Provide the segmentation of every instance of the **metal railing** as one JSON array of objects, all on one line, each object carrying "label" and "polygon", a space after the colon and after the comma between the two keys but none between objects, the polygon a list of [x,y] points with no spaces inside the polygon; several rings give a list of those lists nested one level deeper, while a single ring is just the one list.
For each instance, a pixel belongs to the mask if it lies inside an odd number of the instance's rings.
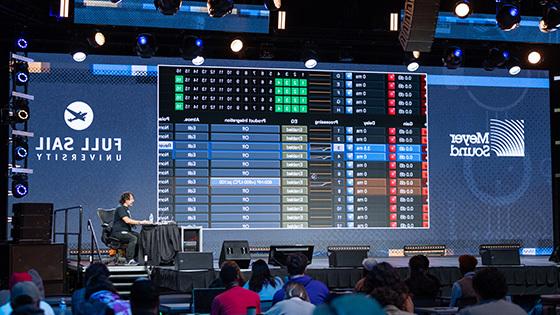
[{"label": "metal railing", "polygon": [[93,224],[91,220],[92,219],[88,219],[87,226],[88,230],[92,233],[90,233],[91,241],[91,248],[89,254],[89,259],[90,263],[93,263],[94,259],[93,257],[95,252],[95,255],[96,253],[100,263],[102,260],[98,243]]},{"label": "metal railing", "polygon": [[[53,237],[53,242],[56,243],[58,235],[63,235],[63,241],[67,249],[67,251],[69,247],[68,242],[68,236],[77,236],[78,242],[77,263],[78,271],[76,275],[76,280],[79,282],[81,279],[81,272],[79,271],[81,264],[82,235],[83,212],[83,208],[81,205],[72,207],[59,209],[54,210],[53,221],[54,230]],[[68,213],[71,211],[76,211],[77,209],[79,212],[79,217],[78,232],[69,232],[68,217]],[[57,214],[62,212],[64,213],[64,232],[57,232]],[[66,288],[66,282],[65,284],[65,290]],[[65,253],[67,258],[67,253]]]}]

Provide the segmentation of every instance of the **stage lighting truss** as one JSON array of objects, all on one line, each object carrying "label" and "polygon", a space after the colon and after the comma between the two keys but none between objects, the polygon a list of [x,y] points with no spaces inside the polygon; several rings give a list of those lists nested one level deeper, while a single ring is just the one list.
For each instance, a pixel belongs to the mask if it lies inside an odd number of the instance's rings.
[{"label": "stage lighting truss", "polygon": [[20,198],[24,197],[28,194],[29,190],[28,177],[26,174],[18,174],[20,173],[12,175],[12,183],[11,188],[12,196],[16,198]]},{"label": "stage lighting truss", "polygon": [[27,84],[29,80],[29,76],[28,63],[23,61],[15,60],[17,61],[13,61],[12,68],[13,83],[18,86],[23,86]]},{"label": "stage lighting truss", "polygon": [[516,29],[519,25],[521,20],[520,1],[518,0],[496,0],[496,21],[498,25],[502,30],[506,31],[510,31]]},{"label": "stage lighting truss", "polygon": [[203,40],[195,36],[191,35],[184,35],[182,41],[182,43],[180,48],[181,56],[184,59],[193,63],[193,65],[202,65],[204,62],[203,51],[204,45]]},{"label": "stage lighting truss", "polygon": [[28,49],[29,43],[25,37],[21,36],[17,38],[15,42],[15,50],[18,51],[25,51]]},{"label": "stage lighting truss", "polygon": [[454,46],[448,47],[442,59],[444,66],[445,66],[449,69],[455,69],[461,66],[464,57],[464,53],[462,49],[458,47]]},{"label": "stage lighting truss", "polygon": [[496,68],[503,67],[509,59],[510,57],[510,53],[509,51],[494,47],[489,50],[486,58],[483,62],[483,66],[485,70],[490,71],[494,70]]},{"label": "stage lighting truss", "polygon": [[234,3],[233,0],[207,0],[207,7],[209,16],[217,18],[219,18],[231,13],[234,7]]},{"label": "stage lighting truss", "polygon": [[145,58],[149,58],[155,55],[158,49],[156,39],[152,34],[148,33],[142,33],[137,36],[136,42],[136,46],[135,50],[138,56]]},{"label": "stage lighting truss", "polygon": [[545,1],[543,5],[543,16],[539,24],[539,28],[541,32],[547,33],[555,31],[560,27],[560,2],[555,0],[554,1]]},{"label": "stage lighting truss", "polygon": [[154,5],[156,9],[160,12],[165,15],[175,15],[180,9],[182,2],[182,0],[154,0]]},{"label": "stage lighting truss", "polygon": [[14,98],[12,102],[12,104],[11,119],[13,123],[23,123],[27,122],[30,116],[29,101],[25,99],[18,98]]}]

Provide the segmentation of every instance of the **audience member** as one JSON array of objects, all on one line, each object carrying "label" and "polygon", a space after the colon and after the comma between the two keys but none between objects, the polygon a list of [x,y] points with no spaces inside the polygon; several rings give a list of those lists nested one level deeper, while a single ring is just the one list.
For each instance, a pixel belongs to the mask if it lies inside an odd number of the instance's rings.
[{"label": "audience member", "polygon": [[367,276],[368,272],[372,270],[372,269],[378,262],[374,258],[368,257],[370,258],[365,258],[362,262],[363,272],[362,277],[356,284],[354,288],[355,293],[356,292],[362,292],[362,289]]},{"label": "audience member", "polygon": [[38,272],[34,269],[29,269],[28,272],[32,279],[31,281],[36,285],[38,290],[39,290],[41,300],[45,299],[45,290],[42,278]]},{"label": "audience member", "polygon": [[312,315],[354,315],[358,314],[377,315],[384,315],[385,313],[376,301],[371,298],[361,294],[348,294],[334,299],[328,304],[324,304],[317,307]]},{"label": "audience member", "polygon": [[[13,288],[19,283],[32,283],[32,277],[29,273],[25,272],[17,272],[13,273],[9,280],[10,294],[10,302],[6,303],[0,307],[0,314],[11,314],[13,309],[11,303],[13,300]],[[43,311],[45,315],[54,315],[54,312],[50,305],[45,302],[41,300],[39,292],[39,308]],[[38,293],[37,285],[33,284]]]},{"label": "audience member", "polygon": [[159,315],[159,290],[152,281],[146,278],[141,278],[136,280],[133,284],[131,288],[130,304],[133,315]]},{"label": "audience member", "polygon": [[[305,273],[308,261],[306,255],[299,253],[292,254],[287,257],[287,269],[290,279],[284,286],[290,283],[295,282],[303,285],[307,291],[311,304],[318,305],[324,303],[329,294],[329,290],[325,284],[320,281],[315,280]],[[285,288],[282,289],[276,292],[273,298],[273,305],[285,298]]]},{"label": "audience member", "polygon": [[295,282],[291,282],[284,287],[285,299],[277,303],[268,311],[264,314],[273,315],[312,315],[315,308],[315,306],[309,302],[309,297],[303,285]]},{"label": "audience member", "polygon": [[459,268],[463,277],[459,280],[455,282],[452,287],[450,306],[453,307],[458,306],[457,302],[461,299],[477,298],[472,284],[472,280],[475,274],[476,267],[478,263],[476,257],[469,255],[463,255],[459,257]]},{"label": "audience member", "polygon": [[366,277],[362,291],[374,298],[383,306],[388,314],[412,314],[414,307],[408,288],[399,275],[396,269],[392,267],[389,263],[383,262],[373,267]]},{"label": "audience member", "polygon": [[233,261],[224,261],[219,274],[220,278],[225,285],[226,291],[215,297],[212,303],[211,310],[211,315],[241,315],[247,313],[247,309],[251,307],[256,308],[256,312],[257,314],[261,313],[260,306],[260,298],[258,294],[250,290],[245,289],[239,285],[243,284],[243,279],[238,265]]},{"label": "audience member", "polygon": [[243,287],[250,290],[258,293],[260,297],[261,301],[272,301],[273,297],[276,292],[282,288],[283,282],[279,277],[273,277],[267,264],[264,260],[260,259],[252,263],[252,274],[249,280]]},{"label": "audience member", "polygon": [[488,315],[493,314],[522,315],[528,314],[519,306],[504,300],[507,293],[507,284],[504,276],[497,268],[486,268],[476,272],[472,281],[473,287],[479,301],[476,305],[465,308],[459,313],[462,315]]},{"label": "audience member", "polygon": [[[20,313],[26,312],[34,314],[41,313],[45,314],[40,307],[40,299],[41,301],[40,293],[37,287],[33,282],[27,281],[22,281],[24,282],[19,282],[14,285],[11,290],[11,297],[10,306],[15,310]],[[4,314],[10,314],[9,312]]]},{"label": "audience member", "polygon": [[74,315],[78,314],[78,310],[82,307],[79,306],[85,302],[85,295],[86,287],[90,279],[94,277],[100,276],[104,276],[107,278],[111,275],[106,265],[100,262],[98,262],[89,265],[85,272],[84,279],[84,287],[80,289],[74,291],[72,295],[72,314]]},{"label": "audience member", "polygon": [[85,298],[86,302],[81,304],[78,310],[78,314],[108,314],[113,313],[116,315],[131,315],[130,303],[121,299],[112,283],[106,275],[98,274],[88,280],[85,292]]},{"label": "audience member", "polygon": [[419,300],[434,300],[439,295],[440,289],[440,282],[436,277],[428,273],[429,269],[429,259],[423,255],[415,255],[409,261],[409,278],[405,281],[411,293],[416,305]]}]

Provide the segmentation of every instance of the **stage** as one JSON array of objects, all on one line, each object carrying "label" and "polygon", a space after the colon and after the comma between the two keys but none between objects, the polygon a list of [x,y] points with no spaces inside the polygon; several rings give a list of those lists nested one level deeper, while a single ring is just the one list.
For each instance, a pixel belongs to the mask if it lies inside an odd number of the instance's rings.
[{"label": "stage", "polygon": [[[523,256],[521,260],[521,266],[501,266],[497,267],[505,274],[509,288],[509,295],[536,295],[557,293],[559,288],[560,276],[558,265],[548,261],[548,257],[542,256]],[[191,292],[193,288],[204,288],[209,286],[212,281],[218,277],[218,261],[214,261],[215,270],[178,271],[171,267],[153,267],[151,274],[152,279],[161,287],[169,290],[187,293]],[[329,267],[327,258],[314,258],[312,264],[307,268],[307,273],[316,279],[323,281],[331,290],[344,290],[353,288],[355,283],[362,277],[362,268],[335,268]],[[430,272],[440,280],[442,287],[442,296],[449,296],[452,284],[461,277],[458,267],[458,257],[430,257]],[[383,257],[376,259],[380,262],[387,262],[396,267],[404,279],[407,275],[408,257]],[[272,274],[283,277],[287,275],[286,270],[278,267],[270,267]],[[250,275],[250,270],[242,270],[247,280]]]}]

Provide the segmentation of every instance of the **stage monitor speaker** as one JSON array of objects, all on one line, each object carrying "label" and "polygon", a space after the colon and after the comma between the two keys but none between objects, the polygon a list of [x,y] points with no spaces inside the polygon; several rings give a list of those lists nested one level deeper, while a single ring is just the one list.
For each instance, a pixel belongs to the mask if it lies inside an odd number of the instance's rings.
[{"label": "stage monitor speaker", "polygon": [[441,257],[445,256],[446,252],[446,245],[405,245],[403,251],[405,256],[409,256],[421,255],[435,257]]},{"label": "stage monitor speaker", "polygon": [[438,0],[406,0],[404,8],[404,16],[399,34],[399,40],[404,51],[413,52],[411,51],[430,52],[434,37],[438,17],[440,1]]},{"label": "stage monitor speaker", "polygon": [[175,258],[175,269],[180,271],[183,270],[213,270],[213,252],[178,252]]},{"label": "stage monitor speaker", "polygon": [[364,259],[368,257],[368,254],[370,250],[370,246],[331,246],[327,248],[328,252],[329,267],[361,267]]},{"label": "stage monitor speaker", "polygon": [[52,240],[53,203],[17,203],[13,205],[12,233],[11,231],[12,238],[14,242],[50,243]]},{"label": "stage monitor speaker", "polygon": [[220,267],[224,261],[229,260],[233,260],[238,264],[241,269],[248,269],[250,264],[251,259],[251,255],[248,241],[244,240],[227,240],[223,242],[221,251],[219,259],[219,263]]},{"label": "stage monitor speaker", "polygon": [[521,246],[520,244],[484,244],[479,246],[479,252],[482,261],[482,265],[520,265],[520,257],[519,250]]}]

